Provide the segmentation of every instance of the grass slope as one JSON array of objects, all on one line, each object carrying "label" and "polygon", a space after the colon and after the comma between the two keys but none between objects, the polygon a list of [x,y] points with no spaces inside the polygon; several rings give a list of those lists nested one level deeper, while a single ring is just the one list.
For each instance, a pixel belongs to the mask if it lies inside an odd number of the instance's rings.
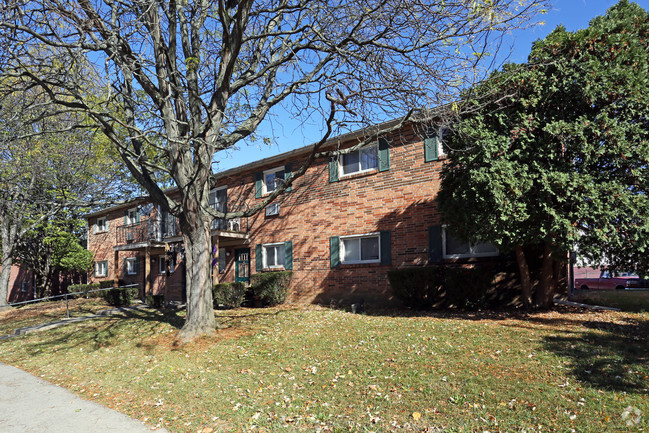
[{"label": "grass slope", "polygon": [[173,336],[182,324],[182,312],[132,311],[125,317],[108,317],[0,342],[0,359],[153,425],[162,425],[175,432],[250,431],[368,432],[373,431],[482,432],[619,432],[649,430],[649,314],[564,310],[523,316],[496,313],[415,315],[397,314],[354,315],[336,309],[305,308],[246,309],[216,312],[225,327],[215,335],[181,347],[172,346]]}]

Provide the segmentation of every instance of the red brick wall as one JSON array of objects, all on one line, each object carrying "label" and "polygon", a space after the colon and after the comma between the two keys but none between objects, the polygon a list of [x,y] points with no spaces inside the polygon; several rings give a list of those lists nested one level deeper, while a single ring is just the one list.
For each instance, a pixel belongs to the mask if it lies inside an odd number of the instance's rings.
[{"label": "red brick wall", "polygon": [[[390,138],[390,170],[383,172],[376,171],[342,178],[337,182],[329,182],[328,160],[323,158],[315,162],[302,178],[295,181],[291,192],[277,199],[280,207],[280,216],[266,217],[263,211],[247,220],[250,240],[249,244],[227,245],[226,271],[219,275],[221,281],[234,281],[235,248],[247,247],[251,249],[251,273],[255,273],[255,244],[293,241],[293,281],[289,300],[296,302],[356,302],[362,298],[371,303],[394,303],[386,275],[391,267],[426,264],[428,259],[428,227],[440,223],[434,200],[438,190],[442,161],[424,162],[424,147],[422,141],[411,134],[402,132]],[[380,232],[391,231],[391,265],[371,264],[330,266],[330,237]],[[255,173],[291,163],[293,172],[300,167],[302,160],[295,159],[272,163],[219,178],[218,185],[228,185],[228,209],[232,211],[257,204],[263,199],[255,199]],[[90,229],[89,249],[95,252],[96,260],[108,260],[109,279],[115,278],[114,263],[115,228],[123,223],[123,208],[110,212],[109,233],[93,236],[94,217],[89,219]],[[179,298],[182,285],[180,259],[177,272],[165,282],[158,274],[157,263],[152,263],[156,293],[164,289],[164,283],[173,288],[171,298]],[[120,252],[120,261],[129,256],[144,253]],[[131,281],[123,276],[122,263],[119,264],[118,278]],[[135,279],[143,282],[144,275],[139,275]],[[141,262],[140,274],[145,270]]]}]

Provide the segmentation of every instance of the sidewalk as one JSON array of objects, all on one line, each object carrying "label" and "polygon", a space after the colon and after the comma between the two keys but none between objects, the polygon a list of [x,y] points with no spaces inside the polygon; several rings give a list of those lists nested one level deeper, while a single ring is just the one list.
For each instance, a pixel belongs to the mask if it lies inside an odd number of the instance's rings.
[{"label": "sidewalk", "polygon": [[50,384],[34,376],[16,368],[0,363],[0,433],[78,433],[109,432],[122,433],[169,433],[163,428],[155,430],[136,420],[132,419],[121,413],[95,403],[84,400],[63,388]]}]

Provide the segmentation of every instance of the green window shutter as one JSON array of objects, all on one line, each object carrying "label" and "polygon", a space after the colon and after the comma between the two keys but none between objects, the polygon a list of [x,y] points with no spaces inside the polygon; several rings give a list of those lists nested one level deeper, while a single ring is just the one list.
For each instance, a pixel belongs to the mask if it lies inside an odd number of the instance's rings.
[{"label": "green window shutter", "polygon": [[340,240],[338,236],[330,237],[330,256],[331,268],[335,268],[339,267],[340,263],[340,259],[339,248]]},{"label": "green window shutter", "polygon": [[[292,163],[291,165],[290,163],[285,165],[284,174],[284,179],[286,180],[292,173]],[[287,188],[286,191],[289,192],[292,190],[292,186],[291,186]]]},{"label": "green window shutter", "polygon": [[284,267],[288,270],[292,270],[293,268],[293,248],[292,241],[288,241],[284,243],[285,251],[285,262]]},{"label": "green window shutter", "polygon": [[438,160],[438,136],[432,136],[424,139],[425,162],[429,162]]},{"label": "green window shutter", "polygon": [[123,272],[122,274],[123,276],[127,276],[127,260],[126,257],[123,261]]},{"label": "green window shutter", "polygon": [[255,197],[257,198],[261,198],[262,196],[262,186],[263,172],[257,172],[255,175]]},{"label": "green window shutter", "polygon": [[391,254],[391,231],[381,231],[380,235],[381,261],[381,265],[392,265]]},{"label": "green window shutter", "polygon": [[256,271],[260,273],[263,269],[263,260],[262,249],[262,245],[256,245],[255,250]]},{"label": "green window shutter", "polygon": [[379,171],[388,171],[390,168],[390,162],[389,143],[387,139],[383,138],[379,138],[378,143]]},{"label": "green window shutter", "polygon": [[442,228],[439,224],[434,226],[430,226],[428,230],[429,234],[429,262],[434,263],[442,263]]},{"label": "green window shutter", "polygon": [[128,223],[128,211],[124,211],[124,225],[127,225]]},{"label": "green window shutter", "polygon": [[139,211],[136,211],[136,223],[138,223],[139,224],[141,220],[140,221],[141,216]]},{"label": "green window shutter", "polygon": [[336,157],[332,157],[329,162],[329,182],[337,182],[339,179],[338,161]]}]

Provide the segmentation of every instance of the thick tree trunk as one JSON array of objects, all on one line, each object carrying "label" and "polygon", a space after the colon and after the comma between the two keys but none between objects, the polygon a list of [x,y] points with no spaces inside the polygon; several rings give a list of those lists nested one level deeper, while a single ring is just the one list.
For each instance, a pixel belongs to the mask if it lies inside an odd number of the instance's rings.
[{"label": "thick tree trunk", "polygon": [[535,295],[535,307],[543,309],[547,309],[550,308],[553,299],[556,280],[554,273],[555,266],[554,265],[553,253],[548,243],[545,243],[544,248],[542,262],[542,266],[539,285],[538,289]]},{"label": "thick tree trunk", "polygon": [[[205,222],[200,222],[193,227],[185,218],[181,217],[181,228],[183,232],[185,255],[187,289],[186,287],[187,299],[186,318],[185,323],[176,338],[182,343],[189,341],[200,335],[213,333],[216,326],[213,304],[210,267],[211,263],[210,226],[209,219]],[[192,217],[199,219],[198,214]]]},{"label": "thick tree trunk", "polygon": [[8,304],[9,284],[12,261],[11,255],[3,255],[2,262],[2,268],[0,274],[0,307],[4,306]]},{"label": "thick tree trunk", "polygon": [[529,269],[525,255],[522,246],[516,246],[515,251],[516,258],[519,271],[520,280],[521,286],[521,299],[525,308],[529,310],[532,306],[532,287]]},{"label": "thick tree trunk", "polygon": [[9,287],[11,267],[13,263],[13,251],[16,227],[12,227],[5,214],[3,216],[4,221],[0,225],[2,244],[2,269],[0,273],[0,306],[4,306],[8,304]]}]

